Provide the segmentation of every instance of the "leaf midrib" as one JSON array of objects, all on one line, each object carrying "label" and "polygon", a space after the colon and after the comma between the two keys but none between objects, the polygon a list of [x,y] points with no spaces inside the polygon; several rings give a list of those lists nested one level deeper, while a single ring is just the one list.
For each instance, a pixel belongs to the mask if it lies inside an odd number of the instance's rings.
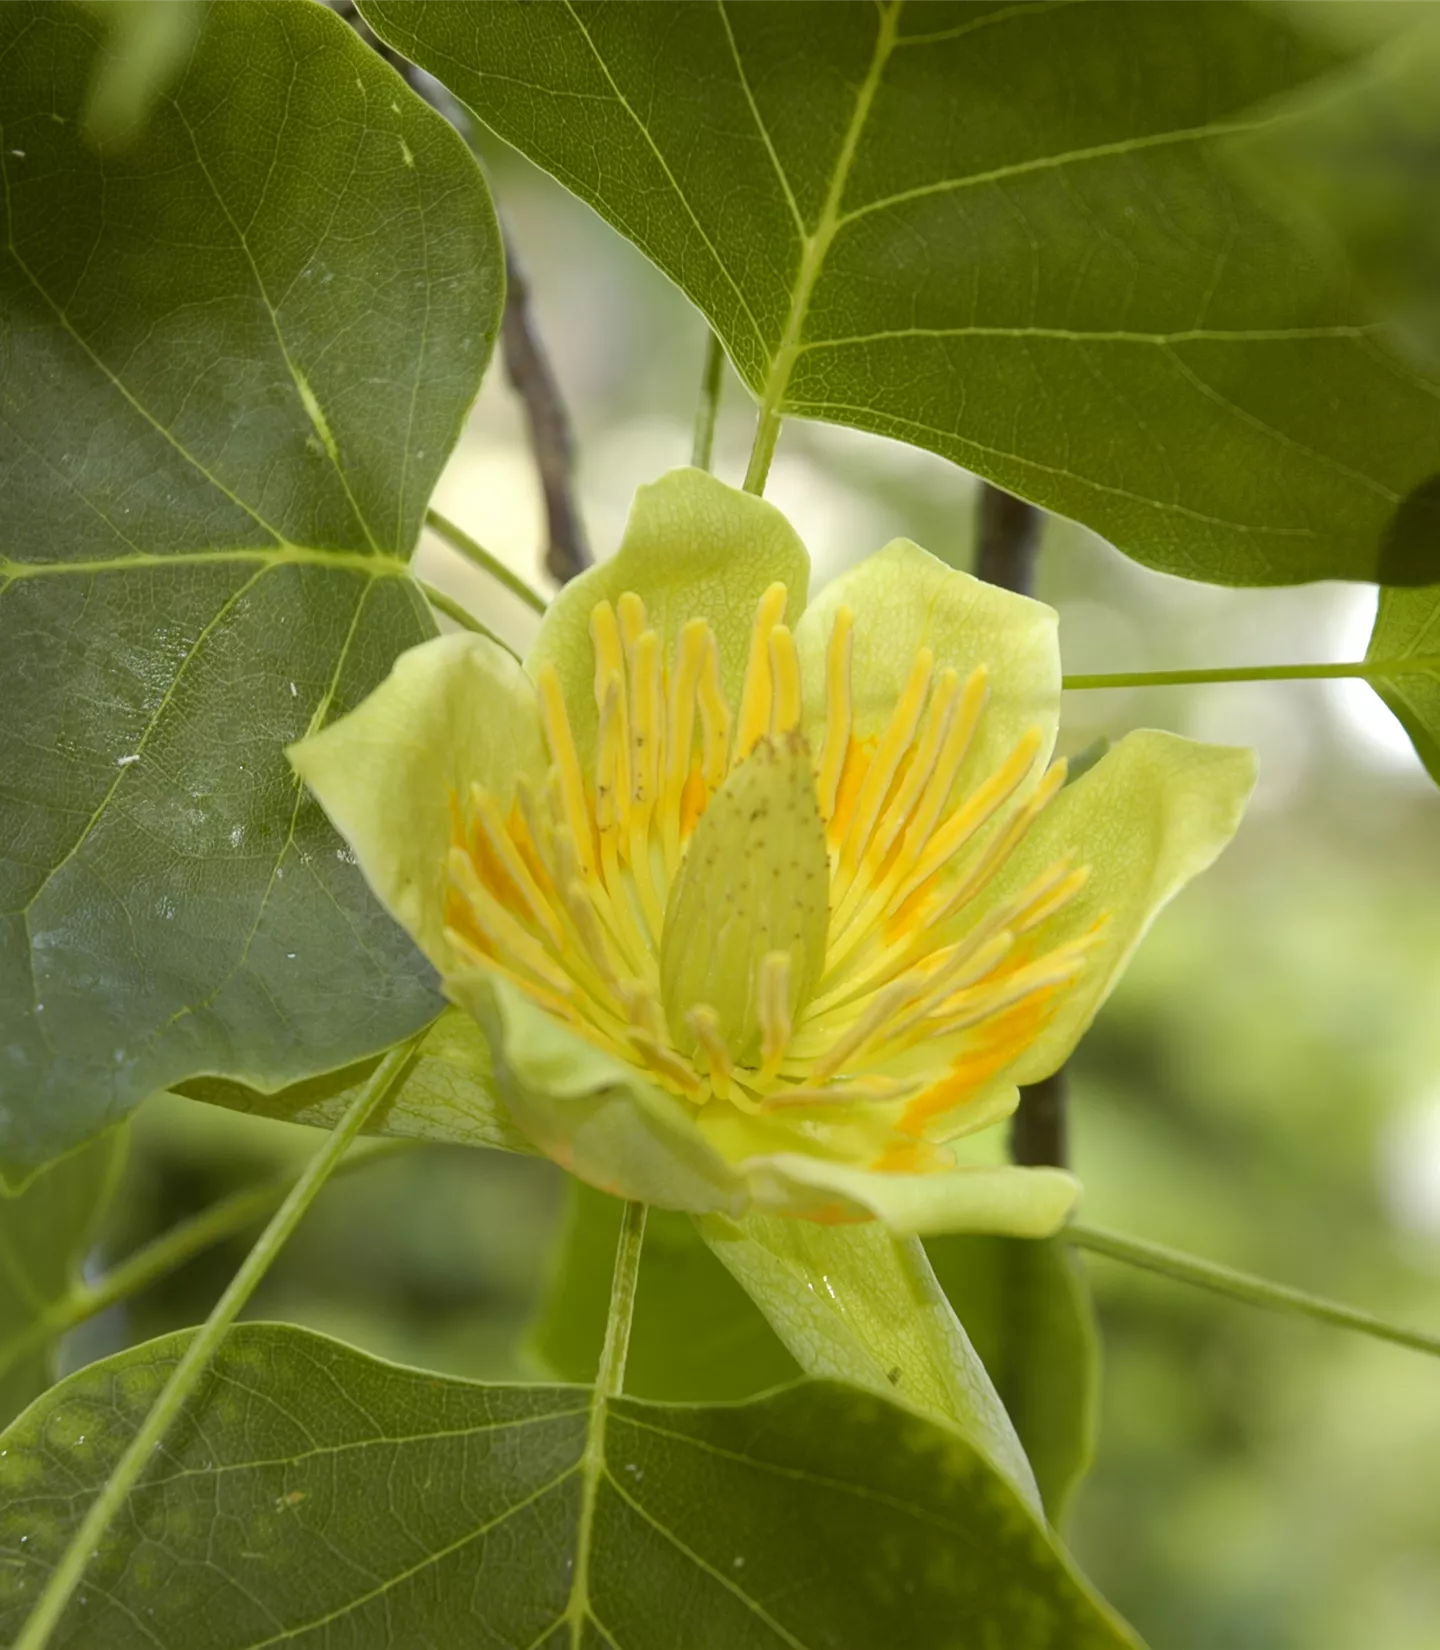
[{"label": "leaf midrib", "polygon": [[215,564],[314,565],[364,573],[373,577],[408,577],[410,570],[406,559],[390,553],[330,549],[283,542],[273,547],[213,549],[167,552],[141,552],[113,557],[43,562],[19,561],[0,555],[0,592],[10,583],[38,577],[68,574],[88,575],[161,568]]}]

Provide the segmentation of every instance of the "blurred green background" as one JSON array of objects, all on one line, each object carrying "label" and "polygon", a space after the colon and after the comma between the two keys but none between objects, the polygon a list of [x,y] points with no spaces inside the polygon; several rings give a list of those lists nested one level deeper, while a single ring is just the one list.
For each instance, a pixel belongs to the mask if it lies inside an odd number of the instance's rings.
[{"label": "blurred green background", "polygon": [[[1073,1065],[1072,1131],[1087,1218],[1440,1329],[1440,801],[1389,714],[1362,683],[1304,683],[1069,694],[1062,750],[1146,724],[1259,748],[1263,778],[1235,847],[1162,918]],[[1157,1650],[1436,1650],[1440,1645],[1440,1367],[1412,1353],[1245,1308],[1090,1258],[1105,1345],[1099,1462],[1079,1501],[1072,1533],[1082,1564]],[[548,1164],[428,1147],[332,1185],[261,1289],[251,1315],[306,1324],[390,1357],[483,1378],[532,1373],[519,1342],[546,1279],[564,1187]],[[687,459],[705,335],[699,317],[636,252],[560,189],[507,154],[491,155],[491,179],[530,273],[536,312],[578,424],[582,501],[597,554],[614,546],[634,486]],[[1331,585],[1238,593],[1147,573],[1072,523],[1047,525],[1038,594],[1058,607],[1067,669],[1085,672],[1359,657],[1374,609],[1374,591]],[[976,482],[933,456],[847,430],[789,425],[767,489],[812,547],[817,584],[899,533],[964,567],[969,566]],[[101,1264],[229,1190],[299,1160],[315,1143],[307,1132],[166,1099],[143,1109]],[[540,585],[541,501],[517,408],[496,362],[436,505]],[[68,1364],[203,1317],[244,1250],[218,1250],[71,1339]],[[534,617],[427,537],[419,569],[523,648]],[[729,380],[715,467],[738,485],[751,431],[748,397]]]}]

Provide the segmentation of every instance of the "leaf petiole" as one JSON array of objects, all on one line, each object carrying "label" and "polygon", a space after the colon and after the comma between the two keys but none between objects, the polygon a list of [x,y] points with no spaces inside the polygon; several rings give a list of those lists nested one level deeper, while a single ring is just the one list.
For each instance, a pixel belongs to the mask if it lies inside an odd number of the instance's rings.
[{"label": "leaf petiole", "polygon": [[758,495],[763,493],[783,420],[781,416],[767,405],[761,408],[743,486],[745,491]]},{"label": "leaf petiole", "polygon": [[515,650],[493,631],[476,618],[458,601],[439,589],[423,581],[416,580],[432,608],[450,618],[464,629],[472,633],[482,635],[516,658]]},{"label": "leaf petiole", "polygon": [[304,1170],[246,1258],[204,1324],[195,1335],[64,1552],[11,1650],[44,1650],[110,1524],[134,1488],[169,1429],[200,1382],[217,1348],[319,1191],[372,1114],[396,1086],[419,1047],[419,1036],[389,1051]]},{"label": "leaf petiole", "polygon": [[692,444],[692,466],[709,471],[712,467],[714,437],[723,378],[724,352],[717,334],[711,329],[707,336],[700,395],[697,407]]},{"label": "leaf petiole", "polygon": [[1102,1229],[1071,1223],[1060,1235],[1072,1245],[1268,1310],[1302,1315],[1336,1327],[1348,1329],[1434,1356],[1440,1356],[1440,1337],[1389,1323],[1375,1315],[1157,1244]]},{"label": "leaf petiole", "polygon": [[1280,680],[1378,678],[1440,670],[1440,655],[1415,655],[1399,659],[1371,660],[1324,664],[1224,667],[1220,668],[1130,673],[1065,675],[1061,686],[1068,691],[1082,690]]},{"label": "leaf petiole", "polygon": [[589,1561],[597,1493],[604,1470],[604,1444],[609,1400],[621,1394],[637,1290],[647,1211],[645,1203],[630,1201],[624,1207],[613,1272],[607,1326],[589,1412],[586,1443],[580,1464],[581,1498],[575,1565],[564,1619],[570,1624],[572,1645],[578,1646],[589,1611]]},{"label": "leaf petiole", "polygon": [[425,523],[453,549],[485,572],[538,614],[544,614],[548,605],[544,597],[532,589],[497,557],[482,546],[461,528],[432,508],[426,510]]},{"label": "leaf petiole", "polygon": [[[21,1334],[0,1346],[0,1379],[5,1375],[20,1359],[118,1303],[131,1298],[205,1250],[245,1230],[282,1202],[299,1177],[290,1173],[235,1192],[163,1232],[110,1269],[94,1284],[79,1284]],[[337,1177],[416,1149],[423,1141],[390,1139],[345,1159],[334,1172]]]}]

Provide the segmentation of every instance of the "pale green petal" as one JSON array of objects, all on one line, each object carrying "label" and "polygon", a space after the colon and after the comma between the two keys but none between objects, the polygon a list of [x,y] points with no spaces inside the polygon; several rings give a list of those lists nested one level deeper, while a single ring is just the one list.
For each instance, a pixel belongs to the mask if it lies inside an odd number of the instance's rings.
[{"label": "pale green petal", "polygon": [[998,767],[1024,733],[1033,726],[1042,734],[1041,758],[1048,760],[1058,724],[1061,677],[1056,614],[1051,608],[956,571],[908,540],[895,540],[823,589],[804,615],[796,634],[804,688],[804,727],[815,750],[822,749],[826,714],[826,653],[837,608],[848,605],[854,615],[852,679],[854,734],[860,739],[878,735],[887,724],[923,645],[933,651],[935,672],[951,667],[963,683],[978,665],[989,671],[989,700],[960,780],[967,788]]},{"label": "pale green petal", "polygon": [[1039,1512],[1039,1492],[1021,1443],[989,1376],[937,1280],[920,1240],[900,1237],[874,1221],[848,1226],[824,1226],[811,1221],[752,1214],[739,1224],[722,1216],[703,1216],[695,1222],[704,1240],[754,1301],[808,1376],[848,1381],[880,1392],[890,1401],[908,1404],[957,1429],[1002,1471],[1029,1506]]},{"label": "pale green petal", "polygon": [[1079,1183],[1065,1171],[1047,1168],[973,1167],[926,1174],[879,1173],[796,1154],[784,1154],[743,1164],[755,1209],[836,1221],[877,1217],[899,1235],[953,1232],[983,1232],[1025,1237],[1047,1237],[1061,1226],[1079,1194]]},{"label": "pale green petal", "polygon": [[590,618],[596,604],[632,590],[642,598],[667,660],[673,659],[675,638],[690,619],[708,619],[718,642],[725,692],[732,710],[738,709],[752,623],[760,596],[774,581],[787,585],[785,621],[795,627],[808,592],[809,556],[787,519],[771,503],[723,484],[705,471],[678,469],[637,490],[621,543],[614,556],[564,586],[547,610],[525,668],[534,676],[543,665],[553,666],[559,676],[583,767],[588,771],[597,724]]},{"label": "pale green petal", "polygon": [[1164,732],[1144,730],[1129,734],[1093,768],[1056,796],[1007,865],[993,890],[996,900],[1015,892],[1065,854],[1090,867],[1090,877],[1078,897],[1036,935],[1047,948],[1083,934],[1104,915],[1108,922],[1077,983],[1065,991],[1047,1028],[1004,1076],[1020,1084],[1035,1082],[1059,1068],[1087,1028],[1155,915],[1191,879],[1211,864],[1236,831],[1255,780],[1257,759],[1250,750],[1202,744]]},{"label": "pale green petal", "polygon": [[451,797],[465,798],[473,781],[489,788],[508,811],[520,775],[539,781],[548,767],[535,689],[514,658],[487,638],[466,633],[436,638],[400,655],[386,680],[352,712],[289,748],[287,756],[353,850],[370,887],[443,975],[452,960],[443,932],[447,853],[452,841]]},{"label": "pale green petal", "polygon": [[705,1140],[678,1100],[658,1089],[637,1069],[582,1040],[503,978],[475,968],[446,979],[450,995],[479,1019],[490,1040],[497,1088],[514,1120],[545,1154],[585,1181],[613,1195],[679,1210],[741,1214],[747,1202],[743,1182]]}]

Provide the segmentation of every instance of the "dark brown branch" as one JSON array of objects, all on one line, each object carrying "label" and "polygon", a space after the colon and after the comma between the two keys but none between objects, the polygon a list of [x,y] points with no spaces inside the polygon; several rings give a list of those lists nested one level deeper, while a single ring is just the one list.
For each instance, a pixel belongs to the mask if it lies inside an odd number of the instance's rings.
[{"label": "dark brown branch", "polygon": [[[562,584],[589,566],[591,559],[573,485],[575,446],[569,415],[531,310],[529,285],[508,227],[502,223],[508,283],[500,340],[505,375],[524,405],[530,443],[541,482],[547,520],[546,570]],[[353,0],[326,0],[374,50],[395,68],[415,92],[447,119],[475,149],[468,117],[459,103],[437,79],[407,60],[375,36],[358,13]]]},{"label": "dark brown branch", "polygon": [[1043,524],[1043,513],[1035,506],[988,483],[982,483],[979,504],[975,571],[977,577],[1008,590],[1027,595],[1033,595],[1035,567]]},{"label": "dark brown branch", "polygon": [[[990,484],[983,482],[979,504],[975,569],[978,578],[1023,595],[1033,595],[1035,566],[1043,527],[1043,514],[1038,508]],[[1012,1123],[1010,1142],[1012,1158],[1017,1164],[1067,1166],[1068,1154],[1066,1103],[1067,1079],[1063,1069],[1038,1083],[1022,1088],[1020,1102]]]},{"label": "dark brown branch", "polygon": [[574,492],[574,436],[567,410],[531,310],[529,285],[507,227],[504,236],[508,281],[506,302],[501,331],[501,347],[507,378],[523,402],[533,452],[542,485],[548,528],[546,570],[562,585],[590,565],[591,559]]}]

